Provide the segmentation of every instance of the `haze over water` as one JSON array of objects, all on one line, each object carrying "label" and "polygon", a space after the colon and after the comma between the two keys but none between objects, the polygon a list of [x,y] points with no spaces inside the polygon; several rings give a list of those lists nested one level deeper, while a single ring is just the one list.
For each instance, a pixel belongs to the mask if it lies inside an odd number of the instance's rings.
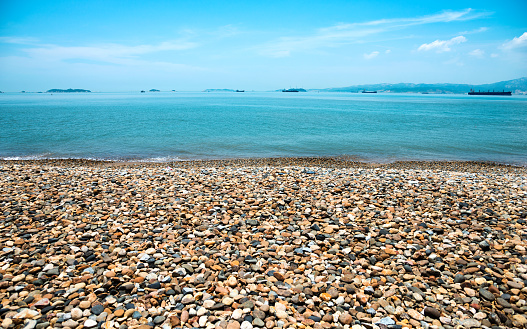
[{"label": "haze over water", "polygon": [[22,94],[0,94],[0,159],[74,158],[157,161],[259,157],[322,156],[348,156],[367,161],[422,160],[465,160],[490,161],[527,165],[527,100],[526,96],[496,97],[454,95],[315,93],[247,92],[243,93],[160,93]]}]

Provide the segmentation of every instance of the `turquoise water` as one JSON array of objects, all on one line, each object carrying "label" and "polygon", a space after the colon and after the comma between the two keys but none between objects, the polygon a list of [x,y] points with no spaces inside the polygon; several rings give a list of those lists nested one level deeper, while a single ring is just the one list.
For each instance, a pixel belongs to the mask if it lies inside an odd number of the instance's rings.
[{"label": "turquoise water", "polygon": [[421,160],[473,160],[520,164],[527,164],[527,96],[500,97],[457,95],[315,93],[248,92],[244,93],[162,93],[18,94],[0,94],[0,159],[76,158],[159,161],[253,157],[330,156],[349,156],[368,161]]}]

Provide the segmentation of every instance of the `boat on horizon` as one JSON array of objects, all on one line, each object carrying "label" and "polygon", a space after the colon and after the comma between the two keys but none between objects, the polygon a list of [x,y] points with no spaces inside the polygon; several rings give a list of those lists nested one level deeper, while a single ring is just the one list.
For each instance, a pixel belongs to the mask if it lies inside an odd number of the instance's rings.
[{"label": "boat on horizon", "polygon": [[235,92],[245,92],[245,90],[235,90]]},{"label": "boat on horizon", "polygon": [[477,92],[472,89],[468,92],[468,95],[494,95],[507,96],[511,96],[513,92],[509,91],[504,91],[504,90],[500,92],[501,91],[483,91],[483,92],[478,90]]},{"label": "boat on horizon", "polygon": [[377,93],[377,91],[366,91],[365,89],[361,92],[364,93]]}]

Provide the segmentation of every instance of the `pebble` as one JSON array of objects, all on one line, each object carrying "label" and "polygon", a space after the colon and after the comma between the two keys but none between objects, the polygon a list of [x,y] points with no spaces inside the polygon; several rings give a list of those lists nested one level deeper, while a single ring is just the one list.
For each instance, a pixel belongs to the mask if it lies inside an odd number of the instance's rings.
[{"label": "pebble", "polygon": [[246,321],[243,321],[240,326],[240,329],[252,329],[253,327],[253,326],[250,322]]},{"label": "pebble", "polygon": [[71,313],[71,317],[73,320],[77,320],[83,317],[83,311],[78,308],[73,308],[70,313]]},{"label": "pebble", "polygon": [[310,327],[319,329],[341,326],[346,328],[395,327],[441,327],[524,326],[527,312],[525,284],[527,277],[527,228],[527,168],[471,162],[398,162],[386,164],[366,164],[338,158],[250,159],[152,164],[93,162],[81,160],[0,161],[0,288],[2,328],[97,327],[104,329],[194,327],[232,329]]},{"label": "pebble", "polygon": [[62,323],[63,328],[64,327],[71,328],[76,328],[79,324],[78,322],[72,319],[69,319]]},{"label": "pebble", "polygon": [[24,324],[24,325],[23,329],[31,329],[35,328],[36,324],[37,326],[37,321],[32,319],[27,320]]},{"label": "pebble", "polygon": [[83,326],[86,328],[91,328],[97,326],[97,322],[91,319],[87,319],[84,323]]},{"label": "pebble", "polygon": [[407,312],[409,316],[418,321],[420,321],[424,320],[424,316],[420,313],[417,311],[413,309],[409,309]]},{"label": "pebble", "polygon": [[101,314],[104,310],[104,306],[100,304],[96,304],[98,305],[94,305],[91,309],[91,313],[97,315]]}]

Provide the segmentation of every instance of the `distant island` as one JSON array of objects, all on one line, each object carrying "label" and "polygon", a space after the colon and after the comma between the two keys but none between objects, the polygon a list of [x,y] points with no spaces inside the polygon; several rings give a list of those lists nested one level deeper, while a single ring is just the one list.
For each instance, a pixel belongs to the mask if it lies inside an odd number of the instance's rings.
[{"label": "distant island", "polygon": [[285,92],[306,92],[306,90],[302,88],[291,88],[289,89],[283,89],[280,91]]},{"label": "distant island", "polygon": [[403,83],[390,84],[386,83],[380,84],[372,84],[356,85],[347,87],[320,89],[310,89],[310,91],[337,92],[352,92],[356,93],[361,92],[364,90],[393,93],[412,93],[435,94],[467,94],[471,89],[475,90],[488,91],[496,90],[497,91],[512,91],[513,94],[527,94],[527,77],[488,84],[475,85],[465,84],[439,83],[437,84],[425,84]]},{"label": "distant island", "polygon": [[154,89],[150,89],[149,92],[160,92],[160,90]]},{"label": "distant island", "polygon": [[69,88],[71,89],[51,89],[46,92],[51,93],[80,93],[91,92],[90,90],[78,89],[73,89]]}]

